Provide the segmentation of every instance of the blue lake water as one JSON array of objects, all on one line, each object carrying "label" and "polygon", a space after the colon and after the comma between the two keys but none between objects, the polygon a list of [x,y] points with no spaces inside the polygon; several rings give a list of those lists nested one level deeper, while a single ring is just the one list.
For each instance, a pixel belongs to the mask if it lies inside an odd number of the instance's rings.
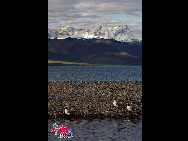
[{"label": "blue lake water", "polygon": [[[107,119],[99,120],[98,119],[88,120],[83,119],[77,120],[72,121],[63,119],[62,120],[48,121],[48,140],[50,141],[63,140],[67,140],[72,141],[70,140],[83,141],[104,141],[111,140],[116,141],[114,140],[121,141],[142,141],[142,120],[140,120],[136,123],[131,122],[126,120],[111,119],[111,120]],[[142,81],[142,66],[48,66],[48,81]],[[58,135],[50,132],[52,127],[54,123],[58,124],[59,126],[66,125],[68,129],[73,129],[73,137],[68,139],[62,138],[58,138]]]},{"label": "blue lake water", "polygon": [[[53,121],[49,120],[48,123],[48,140],[51,141],[57,141],[55,140],[64,141],[91,141],[141,141],[142,139],[142,120],[140,120],[136,123],[133,123],[129,121],[125,120],[111,119],[112,120],[108,119],[98,120],[100,119],[86,120],[82,119],[73,121],[67,120],[63,119],[65,120],[59,120]],[[59,131],[57,132],[57,136],[56,134],[51,132],[51,129],[56,122],[56,126],[57,124],[59,129],[62,125],[66,125],[68,130],[69,129],[73,129],[73,137],[67,139],[63,138],[58,138]]]},{"label": "blue lake water", "polygon": [[142,66],[48,66],[48,81],[142,81]]}]

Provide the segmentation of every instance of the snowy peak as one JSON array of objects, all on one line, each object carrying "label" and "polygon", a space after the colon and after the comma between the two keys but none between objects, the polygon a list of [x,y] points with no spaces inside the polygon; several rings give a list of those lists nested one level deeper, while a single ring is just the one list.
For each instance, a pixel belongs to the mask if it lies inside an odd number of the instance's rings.
[{"label": "snowy peak", "polygon": [[130,30],[127,25],[123,26],[112,27],[98,26],[93,26],[89,28],[83,29],[75,29],[77,28],[66,26],[68,27],[64,27],[56,31],[50,31],[52,30],[48,29],[48,36],[49,38],[53,38],[64,39],[69,37],[74,38],[79,38],[77,39],[84,38],[89,39],[94,38],[98,38],[98,39],[102,38],[107,39],[114,39],[118,41],[125,42],[131,42],[132,38],[133,40],[134,38],[131,33]]}]

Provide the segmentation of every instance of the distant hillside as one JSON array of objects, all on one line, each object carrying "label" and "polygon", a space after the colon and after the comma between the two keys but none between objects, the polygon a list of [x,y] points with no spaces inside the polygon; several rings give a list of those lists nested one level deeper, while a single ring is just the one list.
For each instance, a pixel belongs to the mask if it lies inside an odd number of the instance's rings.
[{"label": "distant hillside", "polygon": [[[111,39],[82,39],[68,38],[66,39],[48,39],[48,60],[59,61],[73,62],[82,63],[94,64],[103,65],[142,65],[142,45],[129,44],[128,42],[121,42]],[[49,63],[49,65],[54,65],[53,63]],[[58,65],[63,65],[61,64],[55,64]]]}]

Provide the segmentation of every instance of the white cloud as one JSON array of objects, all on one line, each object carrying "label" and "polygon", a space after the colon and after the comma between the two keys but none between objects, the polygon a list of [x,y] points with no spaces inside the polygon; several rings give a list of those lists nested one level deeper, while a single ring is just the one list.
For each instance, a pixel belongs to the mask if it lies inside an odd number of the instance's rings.
[{"label": "white cloud", "polygon": [[[131,31],[141,39],[142,27],[142,19],[141,21],[142,13],[142,1],[140,0],[115,0],[117,1],[111,0],[59,0],[48,0],[48,16],[49,28],[52,29],[58,29],[63,27],[64,26],[70,26],[74,25],[76,27],[83,27],[88,28],[86,27],[91,26],[97,24],[99,25],[114,26],[125,24],[129,27]],[[111,18],[117,15],[118,15],[119,13],[119,18]]]}]

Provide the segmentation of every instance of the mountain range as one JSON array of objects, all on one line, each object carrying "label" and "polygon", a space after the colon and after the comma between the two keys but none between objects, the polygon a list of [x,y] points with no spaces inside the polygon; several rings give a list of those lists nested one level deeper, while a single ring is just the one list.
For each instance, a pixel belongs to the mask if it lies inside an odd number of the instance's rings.
[{"label": "mountain range", "polygon": [[[82,63],[92,64],[103,65],[142,65],[142,45],[140,44],[136,44],[128,42],[121,42],[114,39],[94,38],[90,39],[86,38],[79,38],[81,39],[68,37],[69,38],[61,39],[52,39],[48,38],[48,59],[52,62],[48,64],[51,65],[66,65],[61,63],[63,62],[76,62],[77,64]],[[70,34],[70,32],[66,32],[62,30],[60,35]],[[57,33],[53,33],[51,34],[55,34]]]},{"label": "mountain range", "polygon": [[101,39],[101,38],[108,39],[114,39],[118,41],[125,42],[130,42],[134,40],[136,40],[132,34],[130,30],[127,25],[123,25],[125,26],[110,27],[100,26],[93,26],[89,28],[76,28],[67,26],[55,31],[52,31],[52,30],[48,28],[48,38],[54,39],[52,38],[64,39],[69,37],[73,38],[82,39],[80,38],[90,39],[94,38]]}]

